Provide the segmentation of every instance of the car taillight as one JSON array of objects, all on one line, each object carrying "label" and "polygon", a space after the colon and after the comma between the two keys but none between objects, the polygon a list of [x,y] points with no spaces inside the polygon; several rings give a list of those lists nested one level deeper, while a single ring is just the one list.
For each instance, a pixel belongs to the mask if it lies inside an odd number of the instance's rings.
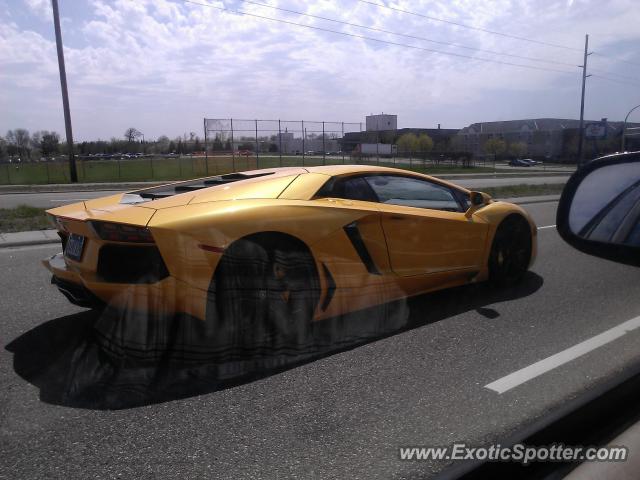
[{"label": "car taillight", "polygon": [[101,222],[97,222],[93,221],[91,224],[97,235],[103,240],[118,242],[141,243],[155,243],[153,238],[149,229],[145,227],[133,226],[124,224]]}]

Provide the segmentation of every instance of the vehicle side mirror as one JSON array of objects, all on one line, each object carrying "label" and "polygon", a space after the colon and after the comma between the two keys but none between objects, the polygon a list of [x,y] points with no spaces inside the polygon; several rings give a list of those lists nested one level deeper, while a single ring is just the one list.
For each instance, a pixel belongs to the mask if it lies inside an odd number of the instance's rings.
[{"label": "vehicle side mirror", "polygon": [[473,213],[475,211],[479,208],[491,202],[491,196],[485,193],[481,192],[472,191],[470,194],[470,202],[471,206],[470,207],[465,214],[469,218]]},{"label": "vehicle side mirror", "polygon": [[493,197],[483,192],[479,192],[473,191],[470,194],[470,200],[472,205],[478,207],[483,206],[490,203]]},{"label": "vehicle side mirror", "polygon": [[563,239],[575,248],[585,253],[622,263],[640,266],[640,152],[611,155],[592,161],[574,173],[565,186],[558,206],[556,222],[558,231]]}]

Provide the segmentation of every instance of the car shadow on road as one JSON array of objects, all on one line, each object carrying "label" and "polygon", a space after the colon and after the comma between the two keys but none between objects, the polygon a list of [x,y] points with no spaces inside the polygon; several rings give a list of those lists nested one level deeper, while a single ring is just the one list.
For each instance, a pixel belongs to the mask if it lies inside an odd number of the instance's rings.
[{"label": "car shadow on road", "polygon": [[[169,401],[214,392],[250,382],[341,352],[353,349],[365,344],[449,318],[468,311],[475,311],[490,321],[500,316],[498,303],[528,297],[543,286],[543,278],[529,271],[519,285],[498,289],[482,283],[441,291],[319,322],[315,326],[313,343],[297,349],[277,349],[273,352],[244,350],[223,358],[204,355],[199,349],[196,356],[185,354],[192,351],[184,343],[172,342],[167,345],[153,344],[146,352],[154,352],[149,359],[135,358],[124,350],[115,352],[95,327],[100,322],[105,322],[104,314],[88,311],[51,320],[25,333],[8,344],[5,349],[13,353],[13,367],[18,375],[39,389],[41,400],[51,404],[90,409],[122,409]],[[203,323],[198,320],[181,318],[170,325],[170,338],[187,338],[177,330],[197,331]],[[375,328],[369,328],[376,318],[381,319]]]}]

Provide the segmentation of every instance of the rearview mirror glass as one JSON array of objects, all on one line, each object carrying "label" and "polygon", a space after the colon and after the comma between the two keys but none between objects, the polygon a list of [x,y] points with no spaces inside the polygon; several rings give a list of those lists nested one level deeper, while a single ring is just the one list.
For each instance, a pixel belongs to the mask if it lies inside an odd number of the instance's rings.
[{"label": "rearview mirror glass", "polygon": [[593,171],[586,176],[578,186],[569,211],[569,224],[572,232],[584,239],[617,244],[640,245],[640,162],[632,162],[606,166]]},{"label": "rearview mirror glass", "polygon": [[565,187],[559,204],[557,218],[558,231],[568,243],[585,252],[625,263],[640,264],[640,153],[607,156],[591,162],[574,174]]}]

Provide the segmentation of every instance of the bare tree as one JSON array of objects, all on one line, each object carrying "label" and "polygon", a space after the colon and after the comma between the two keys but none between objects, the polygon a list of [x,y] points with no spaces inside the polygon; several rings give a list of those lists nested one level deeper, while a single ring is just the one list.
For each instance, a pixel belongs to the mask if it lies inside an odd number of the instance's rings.
[{"label": "bare tree", "polygon": [[30,136],[28,130],[20,128],[13,130],[9,130],[7,133],[7,139],[8,143],[14,146],[21,157],[28,157],[30,152],[29,147],[30,140]]},{"label": "bare tree", "polygon": [[142,133],[134,127],[130,127],[125,131],[124,136],[126,140],[130,143],[133,143],[138,137],[142,136]]}]

